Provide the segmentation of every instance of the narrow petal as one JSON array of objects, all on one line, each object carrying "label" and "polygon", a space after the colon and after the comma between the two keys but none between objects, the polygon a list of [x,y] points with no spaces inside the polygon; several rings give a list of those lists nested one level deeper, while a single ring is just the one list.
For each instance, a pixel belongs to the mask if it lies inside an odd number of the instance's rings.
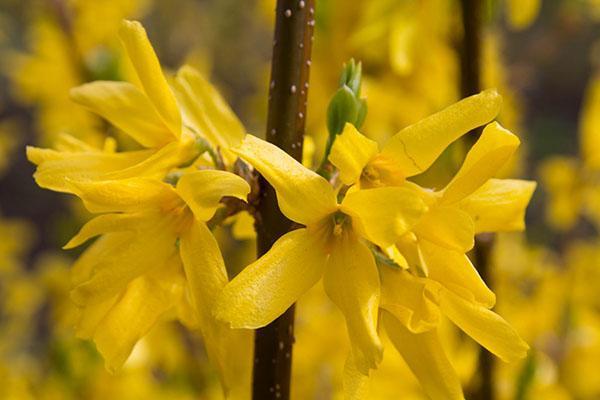
[{"label": "narrow petal", "polygon": [[198,156],[194,145],[194,141],[187,137],[179,140],[171,142],[160,148],[148,157],[140,162],[125,168],[109,172],[102,176],[103,179],[112,180],[124,179],[136,177],[151,177],[159,180],[163,179],[165,175],[173,169],[189,162],[194,156]]},{"label": "narrow petal", "polygon": [[445,204],[450,204],[463,199],[478,189],[498,171],[508,160],[519,146],[520,140],[513,134],[495,122],[486,126],[478,140],[468,153],[459,171],[443,191],[443,196],[441,201]]},{"label": "narrow petal", "polygon": [[136,73],[149,100],[153,105],[155,109],[162,118],[165,124],[177,139],[181,132],[181,118],[175,97],[170,88],[164,76],[158,59],[149,41],[145,30],[139,22],[135,21],[123,21],[119,33],[122,42],[134,67]]},{"label": "narrow petal", "polygon": [[222,149],[228,149],[234,146],[239,146],[246,133],[245,128],[222,96],[196,69],[186,65],[179,70],[174,83],[175,92],[183,110],[184,121],[205,137],[214,145]]},{"label": "narrow petal", "polygon": [[416,334],[411,332],[407,329],[389,313],[383,311],[381,316],[383,325],[389,337],[393,344],[404,359],[430,399],[435,400],[465,400],[458,376],[450,363],[440,342],[437,330],[432,330]]},{"label": "narrow petal", "polygon": [[157,113],[145,94],[133,84],[126,82],[96,81],[71,89],[70,94],[73,100],[99,115],[130,136],[144,147],[152,148],[162,146],[175,139],[173,135]]},{"label": "narrow petal", "polygon": [[104,358],[107,369],[114,372],[122,366],[129,356],[134,346],[141,338],[147,334],[164,313],[173,306],[177,295],[177,291],[181,292],[181,283],[178,288],[173,281],[173,277],[163,276],[161,280],[142,277],[131,282],[124,294],[107,313],[95,330],[93,338],[98,350]]},{"label": "narrow petal", "polygon": [[448,316],[450,320],[476,341],[507,363],[526,357],[529,346],[519,336],[515,330],[501,317],[492,311],[476,303],[470,302],[455,294],[449,291],[442,291],[440,305],[444,314]]},{"label": "narrow petal", "polygon": [[487,90],[475,95],[464,99],[452,105],[441,111],[405,128],[391,138],[383,148],[381,155],[392,160],[400,166],[407,177],[419,174],[427,170],[448,145],[466,133],[492,120],[499,112],[502,101],[501,96],[494,90]]},{"label": "narrow petal", "polygon": [[92,339],[95,332],[102,320],[121,297],[119,293],[98,303],[86,305],[78,309],[76,325],[75,326],[75,333],[78,338],[83,339]]},{"label": "narrow petal", "polygon": [[396,318],[410,331],[414,333],[421,333],[436,328],[439,322],[440,314],[439,312],[438,301],[439,284],[429,279],[417,277],[405,271],[385,267],[381,269],[382,284],[381,285],[381,307],[391,313]]},{"label": "narrow petal", "polygon": [[131,214],[106,214],[98,216],[87,222],[81,229],[62,249],[71,249],[80,245],[94,237],[105,233],[131,231],[139,229],[144,226],[145,214]]},{"label": "narrow petal", "polygon": [[180,252],[184,267],[186,277],[190,288],[195,310],[198,318],[207,353],[211,362],[216,368],[219,373],[222,384],[227,392],[241,381],[241,377],[250,370],[252,347],[252,332],[245,330],[232,330],[224,323],[215,319],[212,314],[212,309],[217,298],[228,281],[225,265],[217,242],[205,224],[201,222],[194,222],[190,228],[182,234],[180,244]]},{"label": "narrow petal", "polygon": [[413,227],[426,210],[425,204],[417,194],[409,189],[397,187],[382,187],[378,188],[354,191],[347,194],[342,203],[341,210],[351,216],[354,228],[358,230],[362,236],[385,249],[398,241],[400,237]]},{"label": "narrow petal", "polygon": [[76,286],[71,293],[71,297],[75,303],[81,306],[102,301],[121,291],[135,278],[147,272],[163,267],[171,258],[176,251],[175,241],[176,237],[174,233],[164,221],[155,220],[152,228],[141,232],[131,233],[110,233],[105,236],[117,236],[121,241],[102,248],[95,260],[89,260],[90,277]]},{"label": "narrow petal", "polygon": [[143,178],[131,178],[129,179],[104,181],[90,182],[71,182],[75,194],[83,200],[84,204],[89,211],[94,213],[109,212],[135,212],[152,209],[156,209],[176,203],[179,199],[173,188],[167,184],[160,181]]},{"label": "narrow petal", "polygon": [[378,153],[378,146],[376,142],[363,135],[350,123],[346,123],[343,132],[336,137],[329,156],[329,161],[339,170],[340,178],[344,184],[349,185],[358,182],[364,167]]},{"label": "narrow petal", "polygon": [[377,332],[377,315],[380,295],[379,288],[379,275],[373,256],[368,248],[362,243],[358,239],[352,231],[346,231],[334,240],[323,278],[323,283],[326,293],[340,309],[344,315],[352,347],[352,355],[358,369],[361,373],[368,375],[370,369],[374,369],[381,361],[383,353],[382,345]]},{"label": "narrow petal", "polygon": [[224,196],[230,196],[245,200],[250,191],[250,186],[244,179],[232,173],[218,170],[200,170],[183,175],[179,180],[176,187],[176,191],[191,209],[197,219],[201,221],[208,221],[214,214]]},{"label": "narrow petal", "polygon": [[500,179],[490,179],[480,188],[472,194],[459,202],[458,207],[468,213],[474,221],[475,233],[486,232],[515,231],[525,230],[525,212],[536,186],[536,182],[522,180]]},{"label": "narrow petal", "polygon": [[251,135],[247,135],[241,147],[232,150],[255,167],[276,190],[279,207],[284,214],[293,221],[306,225],[317,222],[336,210],[337,206],[336,196],[333,189],[327,180],[302,165],[276,146]]},{"label": "narrow petal", "polygon": [[467,252],[474,246],[474,224],[470,215],[456,207],[441,207],[433,207],[423,215],[413,230],[418,237],[426,239],[441,246],[461,252]]},{"label": "narrow petal", "polygon": [[253,263],[249,265],[226,286],[219,298],[214,311],[217,318],[229,323],[232,328],[244,328],[255,329],[266,325],[286,311],[297,299],[317,282],[321,276],[326,259],[326,255],[319,237],[306,229],[298,229],[282,236],[266,254]]},{"label": "narrow petal", "polygon": [[351,353],[347,358],[344,366],[343,377],[343,382],[344,398],[347,400],[363,400],[368,398],[370,378],[359,371]]},{"label": "narrow petal", "polygon": [[488,307],[492,307],[495,303],[496,298],[494,294],[487,286],[469,259],[465,254],[455,251],[447,249],[422,239],[419,244],[420,250],[428,272],[428,277],[440,283],[448,289],[469,300],[477,302],[483,306]]},{"label": "narrow petal", "polygon": [[37,184],[41,187],[60,192],[73,193],[73,188],[70,181],[83,181],[99,179],[105,175],[116,170],[128,168],[151,156],[153,152],[148,150],[118,153],[84,152],[80,153],[60,152],[53,150],[28,147],[27,152],[28,159],[39,166],[34,175]]}]

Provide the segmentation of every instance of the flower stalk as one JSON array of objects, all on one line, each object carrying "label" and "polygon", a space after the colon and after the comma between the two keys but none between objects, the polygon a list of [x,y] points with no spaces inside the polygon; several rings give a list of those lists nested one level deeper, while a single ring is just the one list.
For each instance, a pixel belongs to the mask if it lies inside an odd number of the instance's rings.
[{"label": "flower stalk", "polygon": [[[308,92],[312,42],[315,19],[315,0],[277,0],[276,19],[273,46],[266,138],[297,160],[301,160],[306,113],[306,104]],[[254,399],[289,399],[291,371],[292,351],[294,339],[294,305],[282,315],[270,324],[257,330],[255,334],[255,348],[252,391]],[[259,179],[260,195],[256,209],[257,253],[259,257],[266,253],[278,238],[293,228],[294,224],[282,214],[278,207],[275,191],[261,176]]]}]

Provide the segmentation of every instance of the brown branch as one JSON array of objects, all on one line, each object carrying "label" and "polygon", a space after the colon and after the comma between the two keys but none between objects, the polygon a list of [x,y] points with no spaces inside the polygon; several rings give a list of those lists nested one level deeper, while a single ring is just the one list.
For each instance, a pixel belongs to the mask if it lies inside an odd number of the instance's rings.
[{"label": "brown branch", "polygon": [[[467,97],[479,93],[482,85],[481,79],[482,25],[484,1],[478,0],[461,0],[463,31],[463,39],[460,51],[461,65],[461,98]],[[491,400],[495,399],[493,379],[494,362],[493,355],[485,349],[481,347],[479,357],[479,368],[480,380],[472,398],[482,400]],[[490,286],[490,261],[494,238],[491,234],[477,236],[474,251],[475,265],[480,275]],[[469,147],[475,143],[481,133],[481,127],[466,135],[465,140]]]},{"label": "brown branch", "polygon": [[[273,47],[266,139],[281,148],[297,160],[301,160],[306,111],[311,51],[314,23],[314,0],[278,0],[276,10],[276,22]],[[253,382],[253,399],[258,400],[280,399],[289,400],[291,373],[292,350],[294,339],[294,305],[282,315],[270,324],[256,331]],[[295,227],[293,223],[283,216],[278,207],[275,193],[272,187],[261,177],[259,181],[261,194],[256,209],[257,252],[259,257],[267,252],[278,238]]]}]

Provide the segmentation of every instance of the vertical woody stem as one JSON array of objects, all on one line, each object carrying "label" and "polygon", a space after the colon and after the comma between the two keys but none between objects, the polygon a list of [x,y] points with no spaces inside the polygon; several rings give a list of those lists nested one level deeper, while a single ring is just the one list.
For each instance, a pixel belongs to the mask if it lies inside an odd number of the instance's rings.
[{"label": "vertical woody stem", "polygon": [[[481,91],[481,66],[483,1],[479,0],[461,0],[463,28],[464,33],[461,51],[461,97],[468,97]],[[473,398],[480,400],[495,400],[493,381],[493,356],[486,349],[481,348],[479,358],[480,381]],[[475,264],[482,278],[490,285],[490,255],[493,244],[493,235],[489,234],[477,235],[474,251]],[[467,134],[466,141],[470,146],[475,142],[481,133],[481,129],[477,129]]]},{"label": "vertical woody stem", "polygon": [[[271,74],[266,138],[270,142],[278,146],[297,160],[301,161],[306,112],[311,50],[313,37],[315,0],[277,0],[276,17]],[[282,315],[270,324],[257,330],[255,334],[255,349],[253,379],[253,400],[267,400],[272,399],[289,400],[291,372],[292,350],[294,339],[294,305]],[[257,219],[256,223],[258,256],[264,255],[278,238],[293,228],[293,223],[283,216],[278,207],[275,191],[261,176],[259,182],[261,194],[257,208]]]}]

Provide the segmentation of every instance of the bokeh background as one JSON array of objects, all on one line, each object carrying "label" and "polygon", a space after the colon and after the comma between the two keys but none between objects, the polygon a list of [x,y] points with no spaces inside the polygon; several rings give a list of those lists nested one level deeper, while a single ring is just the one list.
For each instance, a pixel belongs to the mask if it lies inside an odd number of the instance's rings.
[{"label": "bokeh background", "polygon": [[[92,343],[75,338],[72,328],[74,311],[69,299],[69,265],[80,252],[59,250],[90,215],[70,197],[38,189],[32,178],[34,168],[25,158],[25,145],[51,146],[66,132],[94,146],[101,146],[106,137],[116,137],[120,149],[135,146],[119,132],[69,100],[68,89],[88,81],[126,79],[128,68],[116,34],[122,18],[142,20],[164,68],[172,72],[186,62],[200,69],[217,86],[244,123],[249,133],[264,135],[274,12],[274,0],[0,0],[0,397],[8,399],[132,399],[187,398],[218,399],[222,397],[214,370],[208,364],[200,338],[175,321],[163,321],[139,344],[121,372],[109,375]],[[540,181],[528,211],[526,233],[497,235],[488,280],[498,297],[497,309],[533,347],[527,359],[510,365],[493,360],[491,385],[497,399],[600,399],[600,377],[595,369],[600,357],[600,240],[600,0],[485,0],[482,42],[482,88],[495,87],[505,97],[499,120],[524,141],[518,155],[503,175]],[[381,143],[404,127],[460,99],[460,53],[463,35],[459,0],[382,0],[370,1],[318,0],[304,162],[317,164],[326,140],[325,109],[337,86],[341,65],[351,57],[363,62],[363,89],[370,109],[362,132]],[[292,396],[296,399],[341,399],[341,373],[346,353],[343,319],[317,287],[299,301]],[[401,359],[389,349],[372,382],[372,399],[424,399],[423,393]],[[462,379],[468,398],[477,398],[484,381],[479,347],[449,326],[444,331],[445,344]],[[237,270],[253,258],[253,239],[227,226],[218,235],[230,269]],[[456,143],[420,180],[433,187],[442,187],[464,158],[464,143]]]}]

